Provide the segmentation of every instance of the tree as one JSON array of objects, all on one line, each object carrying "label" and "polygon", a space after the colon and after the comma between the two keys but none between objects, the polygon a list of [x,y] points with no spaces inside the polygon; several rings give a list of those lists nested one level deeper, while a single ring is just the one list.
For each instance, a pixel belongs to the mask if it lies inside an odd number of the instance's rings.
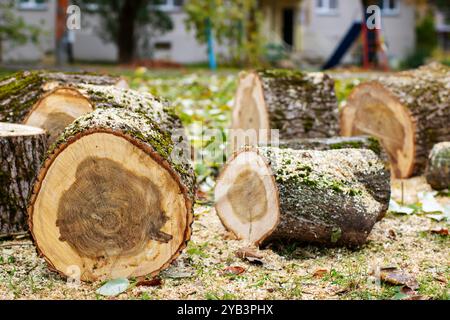
[{"label": "tree", "polygon": [[259,63],[263,45],[263,38],[261,34],[261,23],[262,17],[259,8],[259,0],[190,0],[185,6],[185,10],[188,16],[185,22],[188,29],[194,29],[197,40],[201,43],[207,43],[207,24],[211,27],[215,38],[218,43],[226,45],[229,49],[229,55],[235,63],[244,63],[250,65],[254,65]]},{"label": "tree", "polygon": [[6,41],[10,45],[17,45],[24,44],[28,41],[37,42],[40,32],[37,27],[26,24],[23,18],[15,15],[13,11],[15,4],[15,0],[5,0],[0,2],[0,63],[2,60],[3,46]]},{"label": "tree", "polygon": [[155,32],[165,33],[173,28],[173,24],[169,16],[165,13],[157,9],[156,4],[160,1],[156,0],[75,0],[74,4],[79,5],[83,12],[98,14],[101,18],[101,26],[99,34],[104,40],[116,43],[119,51],[119,62],[124,63],[128,63],[134,59],[139,35],[137,31],[144,27],[148,27]]}]

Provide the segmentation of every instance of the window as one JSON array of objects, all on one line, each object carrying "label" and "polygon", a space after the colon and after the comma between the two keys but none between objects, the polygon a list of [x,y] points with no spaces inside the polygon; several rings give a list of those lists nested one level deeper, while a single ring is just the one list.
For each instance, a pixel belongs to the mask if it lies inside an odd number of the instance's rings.
[{"label": "window", "polygon": [[337,14],[338,8],[338,0],[316,0],[316,11],[318,14],[331,15]]},{"label": "window", "polygon": [[172,11],[181,9],[182,5],[183,7],[184,1],[182,0],[156,0],[152,2],[155,3],[151,6],[162,11]]},{"label": "window", "polygon": [[399,0],[381,0],[380,3],[381,13],[384,15],[397,15],[399,12]]},{"label": "window", "polygon": [[19,0],[18,3],[18,7],[19,9],[30,10],[43,10],[47,9],[47,0]]}]

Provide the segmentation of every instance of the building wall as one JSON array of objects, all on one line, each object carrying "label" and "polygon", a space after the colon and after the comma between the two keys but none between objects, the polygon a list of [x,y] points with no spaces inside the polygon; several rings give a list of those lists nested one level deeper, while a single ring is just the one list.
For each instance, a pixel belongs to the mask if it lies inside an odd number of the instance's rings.
[{"label": "building wall", "polygon": [[25,9],[16,8],[15,13],[16,15],[22,17],[27,24],[39,27],[42,31],[40,38],[37,44],[31,43],[30,42],[23,45],[13,45],[10,43],[5,43],[5,45],[3,56],[4,61],[35,61],[42,60],[45,54],[53,52],[55,47],[55,32],[56,10],[56,0],[49,0],[46,9],[41,10]]},{"label": "building wall", "polygon": [[[362,12],[361,0],[338,0],[338,7],[335,13],[331,14],[323,14],[318,12],[316,8],[316,0],[304,0],[302,4],[302,27],[301,36],[302,40],[301,49],[306,57],[314,57],[324,61],[329,58],[339,43],[355,20],[361,20]],[[397,14],[391,15],[382,15],[382,35],[384,36],[388,49],[388,57],[392,60],[399,60],[403,59],[414,49],[415,37],[415,16],[414,7],[406,3],[406,0],[399,0],[399,9]],[[350,62],[352,58],[351,52],[348,52],[344,58],[344,62]]]},{"label": "building wall", "polygon": [[[282,42],[282,9],[288,7],[297,8],[295,19],[294,36],[294,51],[299,52],[303,57],[321,61],[325,61],[330,56],[349,28],[354,21],[361,18],[361,7],[360,0],[338,0],[338,10],[333,14],[319,14],[315,8],[316,0],[261,0],[262,9],[264,14],[264,34],[270,42]],[[140,54],[145,57],[153,57],[157,59],[166,59],[181,63],[194,63],[207,61],[206,46],[197,42],[193,31],[187,31],[184,22],[186,15],[181,9],[169,12],[174,24],[173,30],[161,36],[153,38],[148,37],[150,42],[158,44],[159,49],[152,52],[145,48],[140,50]],[[6,45],[4,60],[27,61],[41,60],[46,52],[54,51],[54,31],[56,11],[56,0],[49,0],[47,10],[41,11],[17,10],[17,14],[21,16],[29,23],[42,26],[44,33],[38,45],[32,44],[11,48]],[[404,0],[400,0],[400,9],[396,15],[382,17],[383,25],[383,31],[388,47],[388,54],[391,60],[397,61],[405,58],[414,48],[415,36],[414,32],[415,20],[414,8]],[[74,56],[77,60],[92,61],[116,61],[119,54],[115,44],[105,42],[98,36],[99,17],[82,14],[82,29],[75,31]],[[216,50],[219,55],[227,55],[226,46],[216,46]],[[348,52],[344,58],[344,62],[352,62],[352,53]]]}]

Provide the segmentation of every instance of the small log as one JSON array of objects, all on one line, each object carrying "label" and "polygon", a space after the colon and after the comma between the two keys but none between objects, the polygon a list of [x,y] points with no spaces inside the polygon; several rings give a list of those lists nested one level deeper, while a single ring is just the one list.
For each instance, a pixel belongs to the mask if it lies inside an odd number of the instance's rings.
[{"label": "small log", "polygon": [[46,137],[45,132],[41,129],[23,125],[4,123],[0,123],[0,237],[10,236],[28,230],[26,209],[28,201],[34,181],[38,173],[46,151]]},{"label": "small log", "polygon": [[218,180],[215,190],[216,210],[224,226],[239,238],[256,244],[277,239],[336,246],[342,245],[357,246],[364,243],[373,226],[386,212],[390,197],[390,175],[383,163],[375,153],[370,150],[360,149],[347,149],[323,151],[311,151],[275,148],[276,147],[261,147],[257,148],[246,148],[240,151],[227,163]]},{"label": "small log", "polygon": [[341,135],[348,136],[366,134],[378,138],[383,145],[389,157],[393,174],[397,178],[405,178],[423,173],[430,150],[436,143],[450,140],[450,68],[437,64],[432,64],[418,69],[379,78],[377,81],[371,81],[358,86],[351,92],[347,105],[341,110]]},{"label": "small log", "polygon": [[[245,142],[232,142],[236,149],[243,144],[258,144],[270,138],[270,129],[279,129],[279,139],[314,138],[323,138],[337,136],[339,132],[338,115],[338,105],[334,89],[334,82],[328,75],[321,73],[305,73],[287,70],[265,70],[261,71],[242,72],[239,77],[239,82],[232,117],[232,129],[248,130],[253,129],[257,131],[257,141]],[[241,132],[233,132],[238,136]],[[232,141],[240,137],[232,137]]]},{"label": "small log", "polygon": [[430,153],[429,159],[426,171],[426,179],[432,188],[438,190],[446,189],[450,189],[450,142],[442,142],[435,145],[432,149]]},{"label": "small log", "polygon": [[[74,88],[78,85],[90,84],[97,85],[115,86],[123,89],[127,86],[125,81],[119,77],[115,77],[85,73],[69,73],[38,71],[30,72],[24,71],[7,77],[0,80],[0,121],[15,123],[20,123],[45,129],[49,134],[50,143],[54,142],[59,133],[69,124],[75,119],[81,115],[92,111],[94,107]],[[69,87],[75,87],[71,90]]]},{"label": "small log", "polygon": [[122,108],[101,108],[79,118],[68,126],[53,146],[36,183],[28,211],[30,228],[38,250],[48,262],[51,268],[67,276],[74,266],[80,269],[81,280],[89,281],[121,277],[133,277],[145,275],[155,275],[170,264],[179,254],[190,237],[195,189],[195,176],[188,156],[177,151],[176,144],[181,140],[173,141],[169,129],[164,122],[156,121],[141,113]]}]

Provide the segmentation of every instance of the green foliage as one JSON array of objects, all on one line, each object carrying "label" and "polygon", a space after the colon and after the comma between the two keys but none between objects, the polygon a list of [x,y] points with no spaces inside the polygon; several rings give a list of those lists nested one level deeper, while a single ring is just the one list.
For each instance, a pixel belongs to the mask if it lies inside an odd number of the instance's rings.
[{"label": "green foliage", "polygon": [[188,30],[194,29],[197,40],[202,43],[207,43],[207,25],[205,22],[209,20],[216,41],[220,44],[225,44],[229,49],[228,53],[232,63],[239,65],[245,64],[247,65],[256,66],[260,64],[264,42],[261,32],[261,25],[262,17],[261,13],[258,9],[258,0],[237,0],[233,1],[221,0],[191,0],[185,6],[185,10],[188,16],[185,22]]},{"label": "green foliage", "polygon": [[425,63],[427,58],[431,56],[433,52],[436,48],[438,43],[433,14],[429,12],[416,27],[416,47],[414,52],[409,56],[405,60],[402,64],[402,68],[416,68]]},{"label": "green foliage", "polygon": [[26,24],[23,18],[18,16],[14,14],[13,10],[15,6],[15,1],[11,0],[5,0],[0,2],[0,62],[2,59],[2,44],[7,40],[9,45],[20,45],[24,44],[29,41],[36,43],[38,40],[40,33],[39,28]]}]

